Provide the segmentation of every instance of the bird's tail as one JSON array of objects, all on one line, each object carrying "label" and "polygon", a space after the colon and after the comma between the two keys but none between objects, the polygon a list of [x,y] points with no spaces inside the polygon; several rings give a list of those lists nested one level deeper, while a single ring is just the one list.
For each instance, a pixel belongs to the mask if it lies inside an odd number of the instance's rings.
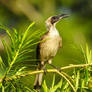
[{"label": "bird's tail", "polygon": [[39,73],[41,74],[37,74],[35,80],[34,85],[34,89],[35,89],[39,90],[41,87],[42,81],[43,73]]},{"label": "bird's tail", "polygon": [[[42,81],[43,73],[38,73],[40,74],[36,74],[36,76],[34,84],[34,89],[35,89],[39,90],[41,87]],[[36,70],[40,70],[43,69],[43,66],[40,64],[38,64],[38,69]]]}]

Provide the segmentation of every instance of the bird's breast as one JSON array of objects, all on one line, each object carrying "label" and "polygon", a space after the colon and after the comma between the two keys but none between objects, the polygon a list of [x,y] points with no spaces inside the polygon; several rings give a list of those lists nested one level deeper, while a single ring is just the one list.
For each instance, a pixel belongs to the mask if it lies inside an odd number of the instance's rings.
[{"label": "bird's breast", "polygon": [[[56,54],[59,48],[60,37],[61,36],[57,35],[52,36],[54,35],[50,36],[51,35],[48,36],[44,39],[48,39],[44,42],[40,44],[42,45],[40,45],[41,47],[40,51],[41,57],[47,58],[54,57]],[[53,34],[54,34],[54,33],[53,32]]]}]

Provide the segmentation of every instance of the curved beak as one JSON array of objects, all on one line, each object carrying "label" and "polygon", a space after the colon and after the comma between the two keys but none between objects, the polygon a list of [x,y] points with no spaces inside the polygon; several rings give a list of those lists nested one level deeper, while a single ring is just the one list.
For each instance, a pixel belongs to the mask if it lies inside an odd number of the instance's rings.
[{"label": "curved beak", "polygon": [[69,16],[68,14],[60,14],[62,15],[57,15],[58,21],[64,18],[70,17]]},{"label": "curved beak", "polygon": [[62,15],[57,15],[52,17],[51,22],[52,24],[56,23],[60,20],[64,18],[70,17],[69,16],[68,14],[60,14]]},{"label": "curved beak", "polygon": [[69,15],[67,14],[60,14],[62,15],[57,15],[58,19],[61,19],[69,17]]},{"label": "curved beak", "polygon": [[60,14],[62,15],[58,15],[58,16],[60,19],[69,17],[69,15],[67,14]]}]

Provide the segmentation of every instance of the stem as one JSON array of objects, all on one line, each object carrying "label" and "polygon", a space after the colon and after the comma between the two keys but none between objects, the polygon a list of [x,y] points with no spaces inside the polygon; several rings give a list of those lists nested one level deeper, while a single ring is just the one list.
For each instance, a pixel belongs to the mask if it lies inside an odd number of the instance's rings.
[{"label": "stem", "polygon": [[88,64],[84,64],[72,65],[66,66],[61,68],[61,70],[64,70],[72,68],[77,68],[81,67],[92,66],[92,63]]},{"label": "stem", "polygon": [[[25,74],[17,75],[12,76],[8,78],[7,76],[6,80],[10,80],[22,77],[29,75],[32,75],[40,73],[44,73],[44,70],[39,70],[35,71],[30,71]],[[76,68],[89,66],[92,66],[92,64],[81,64],[77,65],[73,65],[62,67],[61,66],[61,70],[71,69]],[[47,69],[47,71],[48,73],[53,72],[57,72],[57,70],[55,69]]]},{"label": "stem", "polygon": [[[15,75],[8,78],[8,77],[5,79],[6,81],[19,78],[22,77],[29,75],[32,75],[40,73],[44,73],[44,70],[38,70],[40,71],[36,70],[38,71],[31,71],[30,73],[30,71],[25,74],[22,74],[17,76]],[[58,70],[54,69],[47,69],[47,71],[48,73],[53,72],[54,72],[62,76],[70,85],[74,91],[75,92],[76,92],[75,88],[74,87],[70,81],[67,77],[68,76],[64,75],[64,72],[61,72],[61,74]],[[61,70],[71,69],[76,68],[90,66],[92,66],[92,62],[91,64],[85,64],[73,65],[62,67],[61,66]],[[3,79],[0,78],[0,82],[2,82]],[[15,56],[17,57],[17,55]],[[14,59],[15,60],[17,58]],[[11,69],[11,68],[10,67],[10,69]],[[9,70],[8,71],[9,73]],[[14,61],[13,61],[13,62],[14,62]]]},{"label": "stem", "polygon": [[57,73],[63,77],[70,85],[72,88],[74,92],[76,92],[75,88],[74,87],[67,77],[63,75],[63,74],[58,71],[55,73]]}]

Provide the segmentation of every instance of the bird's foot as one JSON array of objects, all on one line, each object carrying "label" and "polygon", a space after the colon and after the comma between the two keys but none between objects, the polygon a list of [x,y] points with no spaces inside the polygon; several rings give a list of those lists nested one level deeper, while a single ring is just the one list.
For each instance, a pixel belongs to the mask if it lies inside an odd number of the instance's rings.
[{"label": "bird's foot", "polygon": [[57,67],[56,66],[56,71],[57,69],[60,73],[62,71],[61,68]]},{"label": "bird's foot", "polygon": [[41,87],[41,85],[34,85],[34,89],[40,91]]},{"label": "bird's foot", "polygon": [[47,69],[45,67],[43,70],[45,75],[46,75],[47,71]]},{"label": "bird's foot", "polygon": [[54,68],[60,72],[61,72],[61,68],[57,67],[52,64],[48,64],[50,65]]}]

